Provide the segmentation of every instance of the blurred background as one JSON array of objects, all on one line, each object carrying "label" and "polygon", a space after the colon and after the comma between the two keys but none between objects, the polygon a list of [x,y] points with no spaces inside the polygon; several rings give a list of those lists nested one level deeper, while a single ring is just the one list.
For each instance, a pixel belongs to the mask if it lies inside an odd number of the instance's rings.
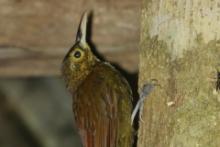
[{"label": "blurred background", "polygon": [[[79,0],[0,0],[0,102],[0,147],[80,147],[80,142],[74,124],[71,107],[71,98],[60,75],[60,70],[62,59],[75,40],[75,36],[80,19],[83,12],[88,9],[93,10],[92,40],[97,48],[98,53],[102,55],[105,59],[117,65],[123,70],[125,75],[131,83],[136,79],[138,67],[138,48],[139,38],[140,0]],[[136,88],[136,85],[131,86]]]}]

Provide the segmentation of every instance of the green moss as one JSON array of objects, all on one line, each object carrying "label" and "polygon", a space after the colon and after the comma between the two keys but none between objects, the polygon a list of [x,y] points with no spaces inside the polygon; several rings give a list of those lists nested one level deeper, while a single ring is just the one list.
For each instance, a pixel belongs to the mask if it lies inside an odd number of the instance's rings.
[{"label": "green moss", "polygon": [[[149,144],[152,146],[160,146],[167,147],[165,146],[178,147],[215,147],[220,146],[220,104],[217,98],[219,94],[215,95],[213,93],[215,89],[215,83],[216,67],[218,66],[220,57],[220,48],[218,45],[218,41],[211,41],[205,45],[201,36],[199,35],[196,40],[198,45],[197,47],[184,52],[182,58],[176,58],[174,61],[171,57],[171,54],[166,45],[163,41],[159,41],[157,37],[149,38],[142,42],[141,47],[143,49],[140,58],[141,62],[140,65],[140,72],[141,74],[139,84],[140,86],[148,82],[152,79],[157,79],[157,80],[161,86],[156,89],[148,100],[145,106],[144,112],[146,116],[144,116],[148,123],[152,125],[141,124],[141,129],[151,130],[150,132],[142,131],[139,136],[144,135],[146,139],[145,144]],[[167,103],[171,101],[174,102],[174,106],[169,107]]]},{"label": "green moss", "polygon": [[173,129],[174,133],[171,144],[181,144],[185,147],[193,147],[197,146],[202,147],[215,147],[220,146],[220,104],[217,99],[217,95],[212,94],[215,90],[215,77],[211,77],[217,73],[215,67],[217,66],[220,53],[220,48],[216,45],[218,41],[210,41],[207,45],[200,41],[200,45],[196,48],[192,49],[192,51],[187,51],[182,59],[179,59],[180,65],[179,71],[176,76],[179,92],[184,98],[182,105],[179,107],[177,109],[174,116],[175,124]]},{"label": "green moss", "polygon": [[[191,7],[190,3],[183,1],[161,1],[143,0],[144,7],[142,11],[141,38],[140,45],[140,66],[139,87],[149,82],[153,79],[157,79],[159,86],[151,94],[148,98],[145,104],[143,115],[144,122],[140,122],[139,137],[139,146],[162,147],[216,147],[220,146],[220,92],[215,93],[215,86],[217,70],[220,70],[220,40],[210,40],[219,36],[215,29],[218,23],[214,19],[211,26],[205,23],[210,20],[210,16],[199,16],[206,7],[206,2],[209,3],[209,1],[201,1],[202,5],[198,5],[198,7]],[[216,12],[211,14],[218,15]],[[192,4],[196,6],[197,2]]]}]

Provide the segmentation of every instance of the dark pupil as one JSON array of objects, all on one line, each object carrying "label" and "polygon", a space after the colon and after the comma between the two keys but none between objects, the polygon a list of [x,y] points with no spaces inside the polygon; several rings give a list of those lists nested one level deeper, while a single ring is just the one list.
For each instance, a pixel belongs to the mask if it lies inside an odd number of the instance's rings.
[{"label": "dark pupil", "polygon": [[81,53],[78,51],[77,50],[74,54],[74,57],[78,58],[81,57]]}]

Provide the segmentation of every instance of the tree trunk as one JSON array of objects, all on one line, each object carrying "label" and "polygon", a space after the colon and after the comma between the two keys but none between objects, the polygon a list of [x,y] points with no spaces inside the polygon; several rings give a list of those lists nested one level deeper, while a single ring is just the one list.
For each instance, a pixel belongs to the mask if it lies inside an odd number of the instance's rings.
[{"label": "tree trunk", "polygon": [[145,102],[142,114],[143,121],[139,121],[138,147],[220,147],[220,92],[217,84],[219,81],[217,77],[220,66],[220,4],[219,0],[143,0],[140,49],[140,63],[139,90],[144,85],[156,80],[158,84],[150,94]]}]

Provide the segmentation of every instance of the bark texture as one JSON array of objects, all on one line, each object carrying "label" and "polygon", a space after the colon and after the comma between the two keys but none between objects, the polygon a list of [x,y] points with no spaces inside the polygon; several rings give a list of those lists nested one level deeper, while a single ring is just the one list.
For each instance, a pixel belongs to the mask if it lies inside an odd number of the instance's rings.
[{"label": "bark texture", "polygon": [[216,90],[217,77],[217,73],[220,68],[220,2],[216,0],[143,0],[140,51],[140,70],[139,85],[140,89],[145,84],[149,84],[155,78],[160,86],[156,86],[145,102],[142,119],[145,121],[140,121],[139,136],[138,147],[220,147],[220,91]]}]

